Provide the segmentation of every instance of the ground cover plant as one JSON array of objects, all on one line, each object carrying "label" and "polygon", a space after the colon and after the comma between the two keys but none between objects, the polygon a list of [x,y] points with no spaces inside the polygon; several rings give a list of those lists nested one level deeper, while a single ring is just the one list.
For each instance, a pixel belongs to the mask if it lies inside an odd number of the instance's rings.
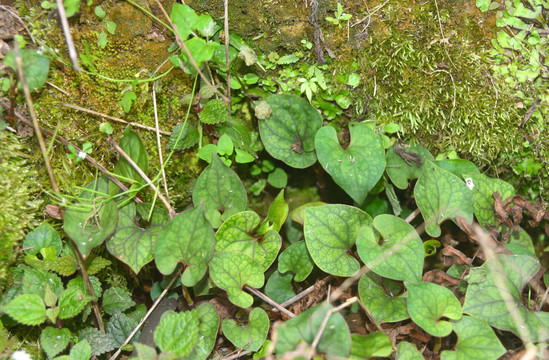
[{"label": "ground cover plant", "polygon": [[[404,137],[403,127],[394,122],[373,121],[369,115],[346,118],[361,80],[356,63],[337,85],[329,81],[334,64],[312,64],[313,56],[301,52],[314,47],[306,39],[292,55],[257,54],[243,38],[229,32],[227,16],[219,22],[187,5],[172,4],[163,18],[134,3],[174,38],[164,67],[125,80],[102,74],[98,59],[83,39],[78,63],[44,45],[42,53],[27,44],[28,39],[16,34],[4,60],[3,88],[11,93],[2,121],[9,149],[18,149],[14,129],[34,128],[46,179],[41,200],[24,204],[29,210],[46,201],[45,220],[22,236],[19,226],[8,227],[7,250],[16,245],[18,259],[9,270],[0,300],[0,348],[3,357],[63,359],[233,359],[237,358],[298,359],[434,358],[451,359],[546,358],[549,339],[549,277],[543,255],[545,244],[536,237],[549,236],[547,203],[522,196],[511,183],[485,173],[477,163],[459,158],[455,151],[436,153]],[[143,110],[145,95],[151,97],[155,116],[152,125],[110,117],[93,127],[95,136],[67,140],[58,125],[51,129],[35,115],[33,99],[38,101],[54,66],[70,68],[80,66],[83,74],[120,87],[116,102],[123,114]],[[159,120],[157,99],[175,72],[189,79],[188,90],[178,103],[182,115],[176,125]],[[69,16],[81,11],[97,18],[97,49],[107,49],[122,29],[108,17],[108,7],[75,2],[63,5]],[[343,2],[336,2],[325,18],[327,26],[338,34],[355,19]],[[506,21],[514,16],[535,21],[546,8],[535,2],[537,13],[528,13],[517,2],[506,4]],[[75,173],[90,170],[81,183],[59,183],[53,160]],[[523,71],[538,71],[533,79],[543,85],[543,69],[539,67]],[[261,76],[251,70],[253,66],[279,75]],[[9,171],[18,171],[27,164],[18,158]],[[184,173],[190,178],[184,192],[178,184]],[[22,202],[25,197],[11,194],[7,201]],[[478,2],[483,12],[497,6]],[[48,10],[57,6],[46,1],[41,5]],[[16,103],[27,103],[28,115]]]}]

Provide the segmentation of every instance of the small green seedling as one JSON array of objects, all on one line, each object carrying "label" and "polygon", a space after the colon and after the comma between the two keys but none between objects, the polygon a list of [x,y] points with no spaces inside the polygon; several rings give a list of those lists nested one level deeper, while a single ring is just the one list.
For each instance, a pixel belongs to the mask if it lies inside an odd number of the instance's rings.
[{"label": "small green seedling", "polygon": [[68,148],[70,153],[68,154],[67,155],[67,159],[71,160],[75,160],[75,164],[81,161],[86,158],[86,156],[92,153],[92,146],[91,142],[87,141],[82,146],[82,151],[78,152],[76,150],[72,145],[69,145]]},{"label": "small green seedling", "polygon": [[337,10],[335,14],[335,17],[326,17],[326,20],[335,25],[341,28],[341,22],[346,21],[347,21],[353,16],[350,14],[343,13],[343,8],[342,6],[339,2],[337,5]]}]

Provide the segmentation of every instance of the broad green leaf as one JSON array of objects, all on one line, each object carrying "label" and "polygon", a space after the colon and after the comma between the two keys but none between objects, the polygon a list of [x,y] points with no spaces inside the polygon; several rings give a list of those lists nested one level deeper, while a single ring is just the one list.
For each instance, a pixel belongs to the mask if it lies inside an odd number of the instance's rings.
[{"label": "broad green leaf", "polygon": [[390,355],[392,351],[392,344],[390,338],[384,333],[376,332],[365,336],[357,334],[351,334],[352,342],[349,360],[360,360],[375,357],[386,357]]},{"label": "broad green leaf", "polygon": [[236,162],[241,164],[248,163],[255,161],[255,157],[249,153],[245,151],[238,148],[235,148],[236,156],[235,155],[235,160]]},{"label": "broad green leaf", "polygon": [[305,216],[305,212],[306,208],[310,207],[314,207],[324,205],[326,205],[326,203],[321,201],[316,201],[314,202],[310,202],[300,206],[294,209],[290,214],[292,220],[302,225],[304,225]]},{"label": "broad green leaf", "polygon": [[276,269],[271,275],[268,280],[265,286],[264,290],[266,295],[277,303],[281,304],[288,300],[296,295],[292,287],[292,280],[293,274],[290,273],[282,274]]},{"label": "broad green leaf", "polygon": [[139,203],[130,202],[119,209],[119,218],[117,227],[114,234],[106,243],[108,251],[114,256],[123,262],[129,265],[132,270],[138,275],[140,269],[154,258],[154,246],[158,235],[166,224],[170,221],[169,215],[163,210],[154,206],[150,219],[148,217],[151,205]]},{"label": "broad green leaf", "polygon": [[49,326],[42,330],[40,337],[40,345],[49,358],[51,359],[64,350],[68,345],[70,340],[71,334],[67,328],[57,329],[53,327]]},{"label": "broad green leaf", "polygon": [[[82,293],[87,294],[89,294],[88,293],[83,277],[78,277],[71,279],[67,284],[67,289],[75,288],[79,289]],[[89,276],[89,279],[93,289],[95,297],[99,297],[102,293],[101,283],[99,279],[97,277],[93,276]]]},{"label": "broad green leaf", "polygon": [[107,259],[100,256],[93,256],[93,258],[90,263],[89,261],[88,270],[88,274],[91,275],[96,274],[102,270],[103,269],[111,265],[112,263],[111,261]]},{"label": "broad green leaf", "polygon": [[269,325],[270,323],[268,315],[260,308],[254,308],[249,314],[249,319],[247,325],[240,325],[231,319],[224,319],[222,322],[222,328],[224,336],[237,348],[245,350],[258,351],[265,341],[269,330]]},{"label": "broad green leaf", "polygon": [[76,287],[71,287],[64,291],[61,295],[59,299],[59,309],[60,307],[59,318],[62,319],[68,319],[73,317],[79,314],[92,299],[92,297],[85,294],[80,288]]},{"label": "broad green leaf", "polygon": [[194,310],[179,313],[169,310],[164,313],[154,333],[154,340],[157,346],[163,351],[170,351],[179,357],[188,356],[197,344],[199,340],[199,328],[198,311]]},{"label": "broad green leaf", "polygon": [[[203,62],[211,60],[215,51],[220,45],[219,43],[213,41],[207,42],[203,39],[198,37],[193,37],[192,39],[184,41],[186,45],[194,60],[198,67],[202,67],[201,66]],[[191,73],[195,73],[196,71],[193,66],[188,60],[186,52],[182,51],[181,55],[184,60],[188,62],[187,66]],[[202,118],[201,114],[200,116],[201,120]]]},{"label": "broad green leaf", "polygon": [[[228,112],[228,107],[220,100],[216,99],[212,99],[205,105],[199,116],[201,122],[207,124],[216,124],[225,122],[229,120],[230,116]],[[224,155],[221,152],[220,155]]]},{"label": "broad green leaf", "polygon": [[217,153],[222,156],[231,156],[234,150],[234,146],[233,143],[231,139],[227,134],[223,134],[218,140],[217,147],[218,150]]},{"label": "broad green leaf", "polygon": [[229,299],[232,303],[240,307],[245,308],[250,307],[253,303],[253,297],[242,290],[245,285],[257,288],[263,287],[264,281],[264,277],[262,268],[258,262],[247,255],[239,252],[216,252],[210,261],[209,266],[209,270],[210,276],[216,286],[226,291]]},{"label": "broad green leaf", "polygon": [[269,118],[259,120],[259,128],[262,141],[268,153],[275,158],[281,160],[287,164],[295,168],[305,168],[310,166],[316,162],[316,157],[314,141],[316,132],[322,126],[322,119],[317,110],[313,107],[303,98],[292,95],[274,95],[265,100],[271,108],[272,112]]},{"label": "broad green leaf", "polygon": [[92,354],[92,350],[90,344],[85,340],[81,340],[71,348],[70,352],[70,356],[71,360],[89,360]]},{"label": "broad green leaf", "polygon": [[475,318],[468,316],[464,316],[458,321],[452,321],[454,331],[459,338],[454,351],[442,351],[441,360],[495,360],[500,358],[506,351],[498,338],[490,326],[484,322]]},{"label": "broad green leaf", "polygon": [[[469,284],[466,295],[463,310],[467,314],[484,321],[493,326],[500,329],[511,331],[519,336],[525,341],[544,341],[549,339],[549,313],[532,311],[523,303],[522,293],[525,286],[539,270],[539,263],[537,259],[527,255],[508,255],[500,254],[488,259],[481,267],[471,268],[468,280]],[[510,315],[510,311],[514,311],[514,317],[520,322],[515,324],[515,319]]]},{"label": "broad green leaf", "polygon": [[128,309],[135,305],[130,293],[127,289],[118,287],[111,287],[104,292],[102,299],[102,308],[107,314],[112,315],[118,312],[123,312]]},{"label": "broad green leaf", "polygon": [[474,203],[474,213],[479,223],[487,229],[497,225],[495,217],[493,192],[498,192],[503,200],[514,195],[515,193],[513,186],[503,180],[491,178],[483,174],[477,174],[475,175],[463,175],[467,185],[472,191]]},{"label": "broad green leaf", "polygon": [[404,283],[408,291],[408,301],[407,306],[411,319],[428,333],[434,336],[441,337],[449,335],[452,330],[452,324],[445,320],[440,319],[444,317],[451,319],[457,320],[462,317],[462,311],[460,302],[450,290],[434,283],[427,282],[413,283],[405,281]]},{"label": "broad green leaf", "polygon": [[215,252],[239,252],[249,256],[258,262],[261,266],[263,271],[267,270],[275,259],[281,247],[282,242],[279,234],[273,230],[269,230],[263,235],[255,235],[254,230],[259,226],[260,218],[254,211],[245,211],[236,214],[230,217],[221,225],[216,234]]},{"label": "broad green leaf", "polygon": [[42,323],[46,320],[46,307],[41,297],[35,294],[24,294],[16,297],[5,305],[0,306],[0,312],[8,314],[11,318],[24,325],[38,325]]},{"label": "broad green leaf", "polygon": [[118,218],[117,208],[109,193],[110,181],[106,176],[95,180],[88,184],[78,197],[79,203],[74,205],[66,210],[64,222],[64,230],[70,238],[74,241],[83,257],[87,257],[92,249],[100,244],[113,233],[116,227]]},{"label": "broad green leaf", "polygon": [[307,208],[305,211],[305,223],[304,227],[305,239],[308,251],[316,265],[322,270],[330,274],[338,276],[351,276],[360,269],[359,263],[354,257],[349,254],[350,250],[354,246],[360,226],[367,226],[372,224],[372,219],[368,214],[357,208],[351,206],[337,205],[326,205]]},{"label": "broad green leaf", "polygon": [[361,300],[372,315],[379,323],[388,322],[394,322],[404,320],[409,318],[407,310],[407,302],[406,297],[402,295],[398,295],[401,291],[403,287],[400,283],[389,279],[385,279],[372,272],[363,275],[358,284],[358,291]]},{"label": "broad green leaf", "polygon": [[166,146],[167,149],[180,150],[185,150],[192,147],[198,143],[200,135],[193,125],[189,123],[179,123],[173,130]]},{"label": "broad green leaf", "polygon": [[[389,147],[386,153],[387,168],[386,166],[387,173],[393,184],[398,188],[403,190],[408,188],[408,181],[418,178],[423,170],[423,165],[426,159],[434,160],[433,156],[429,152],[429,151],[419,144],[412,144],[408,146],[402,147],[395,144],[395,147]],[[398,149],[404,152],[404,154],[400,155],[395,152],[396,145]]]},{"label": "broad green leaf", "polygon": [[212,36],[208,34],[207,29],[213,22],[212,18],[207,14],[197,15],[193,9],[187,5],[178,4],[174,4],[171,11],[170,18],[177,28],[177,31],[183,41],[185,41],[194,31],[198,31],[205,36]]},{"label": "broad green leaf", "polygon": [[403,280],[415,282],[421,281],[424,259],[424,249],[423,244],[416,230],[402,219],[392,215],[383,214],[377,216],[373,221],[373,227],[381,234],[382,240],[381,245],[378,244],[379,238],[371,227],[364,227],[359,230],[357,241],[357,250],[360,257],[365,264],[374,272],[383,277],[395,280]]},{"label": "broad green leaf", "polygon": [[207,268],[207,264],[214,251],[215,241],[213,230],[210,224],[204,215],[204,208],[201,203],[198,207],[184,211],[172,219],[172,221],[165,226],[157,238],[155,252],[155,260],[157,267],[162,274],[167,275],[171,274],[175,269],[178,263],[182,263],[185,269],[181,277],[181,281],[184,286],[194,286],[203,276],[206,272]]},{"label": "broad green leaf", "polygon": [[46,292],[48,288],[58,297],[64,290],[61,278],[54,273],[38,269],[28,267],[24,267],[22,286],[23,293],[39,295],[45,301]]},{"label": "broad green leaf", "polygon": [[63,255],[56,260],[50,267],[52,270],[63,276],[69,276],[75,273],[77,269],[77,261],[73,256],[69,255]]},{"label": "broad green leaf", "polygon": [[271,229],[277,232],[279,232],[283,225],[286,220],[289,210],[289,206],[286,202],[284,198],[284,190],[281,190],[275,199],[270,205],[267,217],[261,225],[258,230],[258,234],[264,234],[266,231]]},{"label": "broad green leaf", "polygon": [[[131,130],[130,126],[127,126],[124,132],[124,135],[119,144],[124,151],[138,166],[146,175],[148,171],[148,157],[146,149],[143,142],[137,133]],[[128,161],[121,156],[119,162],[115,168],[114,173],[139,183],[144,183],[143,179]]]},{"label": "broad green leaf", "polygon": [[285,273],[289,271],[293,272],[295,275],[294,281],[300,282],[305,280],[313,270],[314,264],[304,241],[300,241],[291,245],[280,254],[278,262],[278,269],[281,273]]},{"label": "broad green leaf", "polygon": [[425,221],[425,229],[428,234],[433,237],[438,237],[442,233],[439,224],[449,219],[455,220],[456,216],[464,218],[467,223],[471,224],[473,220],[473,199],[470,191],[458,176],[437,166],[432,161],[427,160],[424,166],[424,170],[416,184],[414,191],[416,202],[422,214]]},{"label": "broad green leaf", "polygon": [[156,349],[150,346],[146,345],[136,342],[134,345],[137,352],[137,360],[156,360],[157,358],[157,354]]},{"label": "broad green leaf", "polygon": [[424,360],[424,358],[422,354],[418,351],[414,345],[408,342],[402,341],[398,344],[395,360]]},{"label": "broad green leaf", "polygon": [[[45,84],[49,71],[50,59],[43,55],[39,54],[37,50],[33,49],[21,49],[20,53],[22,61],[23,71],[30,91],[35,91],[41,88]],[[8,52],[3,60],[4,64],[12,68],[17,72],[17,66],[15,60],[15,54],[13,49],[12,51]],[[19,80],[18,85],[19,90],[22,91],[22,85]]]},{"label": "broad green leaf", "polygon": [[[113,345],[117,348],[122,346],[127,338],[133,331],[139,322],[138,320],[131,318],[124,314],[119,311],[115,311],[110,318],[107,323],[105,328],[108,337],[111,341]],[[134,336],[130,342],[131,343],[139,338],[140,332],[137,332]]]},{"label": "broad green leaf", "polygon": [[35,255],[39,254],[41,249],[47,248],[49,247],[55,249],[55,256],[57,257],[61,252],[63,245],[59,235],[52,226],[47,223],[43,223],[43,224],[36,228],[26,235],[23,245],[26,254]]},{"label": "broad green leaf", "polygon": [[443,160],[434,161],[436,165],[448,171],[461,178],[463,174],[480,174],[479,170],[474,163],[467,160],[459,159],[447,159]]},{"label": "broad green leaf", "polygon": [[[277,328],[278,341],[275,350],[277,354],[283,354],[293,350],[303,341],[310,345],[312,344],[328,312],[334,308],[326,302],[323,302],[308,309],[294,318],[287,321]],[[331,314],[317,347],[318,352],[339,357],[346,357],[349,355],[351,346],[351,336],[346,323],[343,317],[338,311]]]},{"label": "broad green leaf", "polygon": [[288,177],[286,173],[283,169],[280,168],[276,168],[273,172],[269,173],[267,180],[269,184],[275,188],[280,189],[286,188]]},{"label": "broad green leaf", "polygon": [[181,360],[205,360],[212,351],[215,344],[216,339],[219,326],[219,317],[216,310],[213,305],[207,302],[203,302],[194,310],[190,310],[197,312],[199,325],[198,324],[199,337],[198,341],[189,354],[181,358]]},{"label": "broad green leaf", "polygon": [[87,327],[80,331],[78,338],[80,341],[85,340],[89,343],[92,349],[92,354],[98,356],[102,354],[110,351],[114,349],[114,346],[111,341],[107,336],[107,335],[100,331],[99,329],[91,327]]},{"label": "broad green leaf", "polygon": [[316,134],[315,143],[318,159],[322,166],[331,176],[337,184],[343,188],[358,204],[362,204],[368,193],[376,184],[384,172],[386,163],[384,150],[381,138],[365,125],[359,124],[351,124],[349,128],[351,140],[350,145],[345,149],[341,148],[335,129],[330,126],[322,127]]},{"label": "broad green leaf", "polygon": [[232,215],[245,210],[246,209],[247,199],[246,191],[242,183],[234,171],[224,164],[222,160],[215,154],[213,154],[211,163],[201,174],[197,180],[192,195],[193,199],[193,203],[196,207],[203,200],[205,204],[206,216],[214,228],[218,228],[224,220],[228,219]]},{"label": "broad green leaf", "polygon": [[51,269],[57,259],[57,250],[52,247],[42,248],[39,252],[40,258],[36,255],[25,255],[24,260],[26,264],[30,265],[35,268],[43,270],[47,270]]},{"label": "broad green leaf", "polygon": [[[513,231],[509,237],[505,242],[504,246],[512,252],[517,255],[529,255],[533,257],[537,258],[535,249],[530,236],[522,227],[518,233]],[[544,251],[549,251],[547,249]]]}]

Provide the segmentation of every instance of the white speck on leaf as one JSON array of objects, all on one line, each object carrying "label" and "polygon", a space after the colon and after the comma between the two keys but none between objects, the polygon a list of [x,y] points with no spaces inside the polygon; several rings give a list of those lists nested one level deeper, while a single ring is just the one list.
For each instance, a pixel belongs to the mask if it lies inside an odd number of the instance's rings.
[{"label": "white speck on leaf", "polygon": [[471,177],[465,179],[466,183],[466,184],[469,188],[470,190],[474,190],[473,189],[475,186]]}]

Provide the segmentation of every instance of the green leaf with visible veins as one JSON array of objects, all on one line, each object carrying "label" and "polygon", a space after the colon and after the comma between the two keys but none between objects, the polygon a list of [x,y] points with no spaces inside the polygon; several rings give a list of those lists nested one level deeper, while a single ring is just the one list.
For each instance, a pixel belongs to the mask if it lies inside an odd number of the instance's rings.
[{"label": "green leaf with visible veins", "polygon": [[27,234],[23,243],[23,248],[25,248],[25,254],[36,255],[41,252],[39,250],[50,247],[55,249],[55,255],[58,256],[61,252],[63,245],[59,235],[55,229],[51,225],[44,223]]},{"label": "green leaf with visible veins", "polygon": [[218,228],[222,222],[231,216],[246,209],[247,199],[246,191],[242,183],[234,171],[231,170],[216,154],[212,154],[212,160],[210,164],[201,174],[197,180],[192,195],[193,199],[193,203],[196,207],[200,202],[204,201],[205,205],[206,216],[214,228]]},{"label": "green leaf with visible veins", "polygon": [[229,300],[234,304],[245,309],[253,304],[253,297],[242,290],[245,285],[256,288],[262,287],[264,283],[264,277],[262,268],[258,262],[247,255],[239,252],[216,252],[210,261],[209,266],[210,277],[215,284],[227,292]]},{"label": "green leaf with visible veins", "polygon": [[172,221],[165,226],[157,238],[155,252],[155,260],[157,267],[162,274],[167,275],[171,274],[175,269],[178,263],[182,263],[186,267],[180,279],[184,286],[193,286],[203,277],[207,270],[207,264],[214,251],[215,241],[213,230],[210,224],[204,215],[204,208],[201,203],[198,207],[184,211],[172,219]]},{"label": "green leaf with visible veins", "polygon": [[349,359],[352,360],[358,360],[367,359],[373,357],[386,357],[390,355],[392,351],[392,344],[390,339],[385,333],[379,332],[375,332],[365,336],[357,334],[352,334],[352,342],[351,351]]},{"label": "green leaf with visible veins", "polygon": [[360,228],[364,226],[368,226],[372,224],[372,218],[365,212],[355,207],[344,205],[330,205],[332,204],[306,208],[305,213],[305,220],[304,231],[307,248],[315,264],[322,270],[332,275],[349,277],[359,270],[360,266],[358,261],[354,257],[349,254],[351,249],[354,245]]},{"label": "green leaf with visible veins", "polygon": [[5,313],[18,322],[25,325],[38,325],[42,323],[46,320],[46,307],[41,297],[34,294],[24,294],[18,296],[5,305],[0,306],[0,311]]},{"label": "green leaf with visible veins", "polygon": [[458,321],[452,321],[454,332],[458,335],[458,340],[454,351],[442,351],[441,360],[495,360],[507,352],[503,346],[491,327],[487,323],[469,316],[464,316]]},{"label": "green leaf with visible veins", "polygon": [[70,359],[73,360],[89,360],[92,354],[92,350],[90,344],[85,340],[81,340],[71,348],[70,353]]},{"label": "green leaf with visible veins", "polygon": [[53,327],[49,326],[42,330],[40,337],[40,344],[45,353],[47,354],[48,358],[52,359],[58,354],[64,350],[68,345],[70,340],[71,334],[67,328],[57,329]]},{"label": "green leaf with visible veins", "polygon": [[414,191],[416,202],[422,214],[425,221],[425,230],[430,236],[437,237],[442,233],[439,224],[449,219],[455,220],[457,215],[464,218],[467,223],[471,224],[473,220],[473,199],[470,191],[460,178],[452,173],[437,166],[431,161],[427,160],[424,166],[424,170],[417,182]]},{"label": "green leaf with visible veins", "polygon": [[[115,311],[110,318],[107,323],[105,328],[107,336],[115,347],[121,347],[124,343],[127,338],[132,332],[139,323],[136,319],[131,318],[124,314],[119,311]],[[139,330],[132,338],[131,342],[136,341],[140,334]]]},{"label": "green leaf with visible veins", "polygon": [[118,287],[111,287],[104,292],[102,299],[102,309],[107,313],[111,315],[115,314],[117,312],[123,312],[128,309],[135,305],[135,301],[132,300],[131,294],[127,289]]},{"label": "green leaf with visible veins", "polygon": [[92,349],[92,354],[98,356],[114,349],[114,346],[111,341],[107,336],[107,335],[100,331],[99,329],[91,327],[87,327],[80,331],[78,335],[78,340],[86,340],[90,345]]},{"label": "green leaf with visible veins", "polygon": [[[28,86],[31,92],[41,88],[45,83],[49,72],[50,58],[46,56],[39,54],[38,50],[32,49],[21,49],[20,54],[22,62],[23,72],[26,78]],[[15,60],[15,54],[13,50],[5,55],[3,63],[17,71],[17,66]],[[19,90],[23,90],[21,82],[19,80],[18,85]]]},{"label": "green leaf with visible veins", "polygon": [[274,95],[265,99],[272,111],[271,116],[268,118],[259,120],[259,127],[261,139],[268,153],[275,158],[281,160],[287,164],[295,168],[305,168],[313,165],[317,160],[314,143],[316,131],[322,126],[322,119],[317,110],[304,99],[300,97],[292,95]]},{"label": "green leaf with visible veins", "polygon": [[291,298],[296,295],[294,291],[292,286],[292,282],[293,274],[289,273],[282,274],[276,269],[271,275],[266,283],[264,291],[267,296],[279,304],[283,303]]},{"label": "green leaf with visible veins", "polygon": [[372,272],[363,275],[358,284],[358,291],[361,300],[371,313],[375,320],[380,323],[401,321],[409,318],[407,310],[407,300],[405,296],[401,295],[395,295],[400,293],[403,287],[401,283],[388,279],[383,278]]},{"label": "green leaf with visible veins", "polygon": [[[216,124],[225,122],[229,120],[230,116],[228,112],[228,107],[220,100],[216,99],[212,99],[205,105],[199,116],[201,122],[207,124]],[[232,154],[232,148],[231,151]]]},{"label": "green leaf with visible veins", "polygon": [[444,317],[451,319],[457,320],[462,317],[462,311],[460,302],[450,290],[439,285],[428,282],[412,283],[405,281],[404,283],[408,291],[408,312],[413,321],[431,335],[441,337],[449,335],[452,330],[452,323],[440,319]]},{"label": "green leaf with visible veins", "polygon": [[416,230],[410,225],[402,219],[392,215],[384,214],[377,216],[373,221],[373,225],[383,238],[381,245],[378,245],[378,238],[371,227],[364,227],[359,230],[357,241],[357,250],[360,257],[367,266],[380,276],[395,280],[404,280],[416,282],[421,281],[424,259],[424,249],[423,244]]},{"label": "green leaf with visible veins", "polygon": [[269,330],[269,318],[265,311],[260,308],[254,308],[249,314],[249,320],[247,325],[240,325],[231,319],[224,319],[222,322],[222,328],[224,336],[235,345],[234,346],[240,349],[254,351],[254,352],[259,350],[265,341]]},{"label": "green leaf with visible veins", "polygon": [[137,275],[143,266],[153,260],[155,243],[158,235],[166,224],[170,221],[170,217],[165,211],[160,208],[155,206],[152,211],[151,218],[147,220],[151,205],[149,204],[136,204],[132,201],[119,209],[119,221],[115,233],[106,243],[108,251],[114,256],[128,265]]},{"label": "green leaf with visible veins", "polygon": [[[537,259],[527,255],[511,255],[499,254],[490,258],[480,267],[472,268],[468,280],[468,287],[463,308],[464,312],[476,318],[480,319],[497,328],[510,331],[521,337],[524,342],[549,340],[549,312],[531,311],[523,302],[522,297],[524,287],[539,270],[540,265]],[[516,320],[509,314],[509,308],[516,310]],[[514,322],[520,320],[518,324]]]},{"label": "green leaf with visible veins", "polygon": [[61,295],[59,299],[59,309],[60,307],[59,318],[62,319],[66,319],[71,318],[79,314],[84,308],[92,299],[92,297],[85,294],[80,288],[76,287],[71,287],[64,291]]},{"label": "green leaf with visible veins", "polygon": [[294,281],[300,282],[305,280],[313,270],[314,264],[304,241],[298,241],[288,247],[279,255],[278,268],[281,273],[292,271],[295,275]]},{"label": "green leaf with visible veins", "polygon": [[[146,175],[148,171],[148,155],[144,144],[138,134],[131,130],[130,126],[127,126],[124,132],[124,135],[120,142],[120,146]],[[114,171],[114,173],[133,180],[139,183],[144,183],[144,180],[128,161],[123,157],[121,157]]]},{"label": "green leaf with visible veins", "polygon": [[472,175],[463,175],[467,185],[472,191],[474,203],[474,213],[478,221],[484,228],[488,230],[492,227],[497,225],[494,208],[494,200],[493,196],[494,192],[498,192],[501,197],[502,201],[516,194],[515,193],[513,186],[503,180],[491,178],[483,174],[476,174]]},{"label": "green leaf with visible veins", "polygon": [[199,327],[198,312],[194,310],[179,313],[169,310],[164,313],[154,333],[154,341],[159,348],[163,351],[169,351],[180,357],[182,357],[190,354],[194,346],[196,346],[199,340]]},{"label": "green leaf with visible veins", "polygon": [[350,124],[349,128],[351,141],[348,147],[344,150],[340,144],[335,129],[331,126],[325,126],[316,133],[315,143],[318,159],[322,166],[331,176],[337,184],[359,204],[363,203],[368,193],[375,185],[382,176],[386,166],[385,153],[381,138],[364,124]]},{"label": "green leaf with visible veins", "polygon": [[279,234],[273,230],[269,230],[263,235],[255,235],[254,230],[259,225],[260,219],[258,215],[252,211],[244,211],[236,214],[230,217],[221,225],[216,234],[216,239],[215,252],[240,252],[249,256],[261,264],[263,271],[266,271],[275,259],[281,247],[282,242]]},{"label": "green leaf with visible veins", "polygon": [[[423,170],[423,166],[425,162],[425,159],[434,160],[433,156],[429,152],[429,151],[419,144],[410,144],[412,145],[399,147],[406,153],[402,156],[407,156],[406,154],[418,157],[420,162],[410,160],[406,161],[403,157],[396,153],[394,147],[389,148],[386,153],[387,169],[386,167],[387,173],[393,184],[398,188],[403,190],[409,187],[408,181],[418,178]],[[410,157],[405,158],[409,159]]]}]

